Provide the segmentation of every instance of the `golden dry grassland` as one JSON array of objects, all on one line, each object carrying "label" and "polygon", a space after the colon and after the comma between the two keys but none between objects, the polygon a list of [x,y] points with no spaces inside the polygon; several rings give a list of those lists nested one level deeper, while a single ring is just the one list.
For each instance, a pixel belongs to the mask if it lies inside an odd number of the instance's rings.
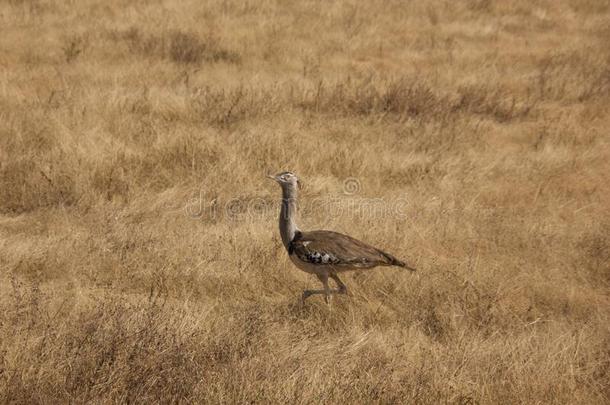
[{"label": "golden dry grassland", "polygon": [[[320,0],[100,1],[0,0],[0,403],[162,403],[518,403],[597,404],[610,402],[610,142],[610,1],[604,0],[324,1]],[[317,295],[301,306],[300,291],[320,285],[315,278],[297,270],[284,253],[277,229],[278,188],[263,175],[291,169],[303,179],[301,227],[333,229],[363,239],[415,264],[416,276],[395,267],[345,275],[350,295],[334,297],[330,307]],[[385,205],[401,200],[400,212],[340,209],[378,199]],[[314,208],[327,197],[332,199],[333,210]]]}]

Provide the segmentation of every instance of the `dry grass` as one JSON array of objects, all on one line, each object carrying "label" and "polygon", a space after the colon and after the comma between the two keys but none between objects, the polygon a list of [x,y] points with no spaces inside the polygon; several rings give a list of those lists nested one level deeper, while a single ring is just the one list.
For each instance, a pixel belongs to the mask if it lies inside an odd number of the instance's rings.
[{"label": "dry grass", "polygon": [[[42,0],[0,0],[0,349],[0,403],[130,402],[545,403],[607,403],[610,399],[610,185],[610,147],[610,4],[605,0],[539,1],[402,2],[251,1],[57,2]],[[359,198],[407,198],[406,215],[327,216],[310,208],[303,213],[303,228],[325,227],[353,234],[412,261],[421,270],[416,277],[393,268],[345,276],[351,296],[336,297],[330,309],[313,297],[304,308],[298,302],[301,290],[318,282],[292,267],[280,245],[274,210],[260,210],[278,199],[280,190],[262,177],[266,171],[294,170],[305,180],[304,202],[335,194],[345,204],[355,197],[340,195],[345,178],[359,179]],[[194,217],[185,210],[198,197],[206,214]]]}]

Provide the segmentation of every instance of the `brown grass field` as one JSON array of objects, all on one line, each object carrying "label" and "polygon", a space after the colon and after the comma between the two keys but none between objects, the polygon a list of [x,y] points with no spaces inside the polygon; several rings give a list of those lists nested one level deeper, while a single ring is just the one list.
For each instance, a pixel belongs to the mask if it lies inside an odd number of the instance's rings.
[{"label": "brown grass field", "polygon": [[[608,0],[324,1],[319,0],[101,1],[0,0],[0,403],[494,403],[602,404],[610,402],[610,4]],[[303,181],[300,225],[305,229],[333,229],[372,243],[417,266],[416,275],[393,267],[345,275],[349,296],[334,296],[330,307],[317,295],[300,304],[301,290],[320,286],[317,279],[294,268],[281,245],[277,227],[280,189],[263,175],[292,169]]]}]

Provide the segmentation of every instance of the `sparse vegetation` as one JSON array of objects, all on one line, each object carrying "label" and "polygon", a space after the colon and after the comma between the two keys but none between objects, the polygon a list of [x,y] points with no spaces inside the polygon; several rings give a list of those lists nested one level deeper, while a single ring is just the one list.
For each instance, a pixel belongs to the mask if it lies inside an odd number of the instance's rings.
[{"label": "sparse vegetation", "polygon": [[219,62],[238,63],[240,59],[239,54],[234,51],[226,49],[220,45],[218,39],[210,36],[204,41],[196,34],[179,30],[172,30],[168,32],[164,32],[160,35],[156,34],[150,34],[148,35],[141,33],[139,29],[133,27],[125,31],[114,31],[108,36],[116,42],[121,41],[126,42],[129,52],[140,56],[163,58],[168,59],[178,64],[192,64],[197,65],[203,62]]},{"label": "sparse vegetation", "polygon": [[64,53],[65,61],[69,63],[75,60],[84,50],[86,41],[85,39],[79,36],[71,36],[65,40],[65,44],[62,49]]},{"label": "sparse vegetation", "polygon": [[[603,0],[525,2],[521,1],[413,2],[392,1],[346,2],[129,2],[0,0],[3,25],[0,46],[0,403],[128,402],[259,403],[607,403],[610,399],[610,164],[607,130],[610,126],[610,6]],[[302,308],[298,300],[301,290],[318,282],[294,269],[280,246],[274,207],[279,191],[262,174],[286,169],[296,171],[306,183],[302,194],[307,228],[330,228],[356,236],[411,260],[420,271],[416,277],[391,268],[346,276],[351,296],[334,298],[331,309],[315,298]],[[306,203],[330,195],[346,207],[355,198],[407,199],[402,215],[329,216]],[[345,178],[358,178],[358,195],[340,194]]]}]

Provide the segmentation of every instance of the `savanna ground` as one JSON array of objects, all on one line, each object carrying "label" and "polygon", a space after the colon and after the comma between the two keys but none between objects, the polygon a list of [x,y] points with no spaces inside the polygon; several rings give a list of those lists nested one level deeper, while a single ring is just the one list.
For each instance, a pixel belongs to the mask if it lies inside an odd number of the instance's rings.
[{"label": "savanna ground", "polygon": [[[0,0],[0,403],[119,402],[211,402],[608,403],[610,395],[610,189],[610,146],[610,3],[606,1],[350,1],[54,1]],[[331,228],[368,241],[412,262],[419,270],[417,276],[393,267],[345,276],[351,295],[335,297],[329,308],[318,295],[300,306],[301,290],[319,286],[318,280],[293,268],[280,244],[276,215],[280,189],[262,176],[282,170],[293,170],[304,179],[302,228]],[[401,212],[341,211],[342,204],[376,198],[388,203],[402,198]],[[313,210],[308,202],[331,196],[339,211]],[[355,179],[356,189],[344,190],[346,179]]]}]

